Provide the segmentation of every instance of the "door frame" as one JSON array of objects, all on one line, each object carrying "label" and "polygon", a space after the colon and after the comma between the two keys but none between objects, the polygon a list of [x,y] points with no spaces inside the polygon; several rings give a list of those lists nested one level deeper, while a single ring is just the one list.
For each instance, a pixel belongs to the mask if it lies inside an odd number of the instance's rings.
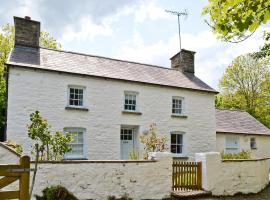
[{"label": "door frame", "polygon": [[[123,159],[122,154],[123,154],[122,150],[122,146],[121,131],[123,129],[132,130],[132,147],[134,150],[137,146],[137,129],[139,129],[135,126],[123,125],[120,128],[120,157],[121,161]],[[127,152],[128,154],[131,152]]]}]

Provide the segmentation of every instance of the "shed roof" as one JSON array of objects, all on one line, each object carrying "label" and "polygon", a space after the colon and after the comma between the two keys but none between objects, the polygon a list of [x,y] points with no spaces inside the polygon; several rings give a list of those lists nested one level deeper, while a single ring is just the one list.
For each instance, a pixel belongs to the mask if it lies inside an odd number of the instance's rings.
[{"label": "shed roof", "polygon": [[244,111],[240,110],[219,109],[216,109],[216,132],[219,133],[228,133],[247,134],[266,135],[270,135],[270,129],[269,129],[261,123],[248,113]]}]

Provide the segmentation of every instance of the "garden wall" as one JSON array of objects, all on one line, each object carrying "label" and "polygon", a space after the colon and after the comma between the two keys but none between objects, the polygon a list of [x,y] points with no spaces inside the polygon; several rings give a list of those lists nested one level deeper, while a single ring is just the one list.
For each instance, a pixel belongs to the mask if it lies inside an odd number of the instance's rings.
[{"label": "garden wall", "polygon": [[167,153],[158,154],[158,161],[77,161],[55,162],[47,162],[39,164],[34,192],[36,194],[40,194],[41,190],[50,185],[55,185],[59,184],[64,186],[76,195],[80,199],[98,199],[102,200],[107,199],[108,196],[114,196],[119,197],[127,194],[134,199],[162,199],[162,198],[170,195],[171,189],[171,183],[172,177],[171,173],[172,161],[171,157]]},{"label": "garden wall", "polygon": [[245,193],[243,194],[252,193],[256,193],[262,190],[269,182],[269,175],[270,163],[269,159],[236,160],[221,160],[220,153],[214,152],[208,153],[197,153],[195,157],[196,157],[196,161],[202,161],[202,178],[203,180],[202,185],[204,190],[211,191],[213,195],[218,195],[216,196],[225,195],[233,195],[237,193]]}]

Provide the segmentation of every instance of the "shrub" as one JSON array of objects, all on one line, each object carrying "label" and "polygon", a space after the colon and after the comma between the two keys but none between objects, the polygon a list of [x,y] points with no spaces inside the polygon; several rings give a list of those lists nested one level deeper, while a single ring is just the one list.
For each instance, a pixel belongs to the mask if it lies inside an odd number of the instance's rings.
[{"label": "shrub", "polygon": [[250,151],[246,151],[242,150],[241,152],[237,153],[226,153],[222,152],[221,155],[222,159],[251,159],[251,155]]},{"label": "shrub", "polygon": [[140,142],[145,145],[144,146],[145,153],[144,158],[147,159],[149,151],[150,152],[163,152],[167,150],[168,149],[167,144],[166,144],[168,140],[166,136],[164,136],[158,137],[157,134],[156,124],[154,123],[150,125],[150,127],[149,131],[147,135],[141,135],[140,138]]},{"label": "shrub", "polygon": [[46,188],[42,191],[42,196],[40,196],[36,195],[36,200],[80,200],[71,193],[64,187],[59,185],[55,186],[51,186]]},{"label": "shrub", "polygon": [[110,196],[106,199],[109,200],[132,200],[132,198],[130,198],[126,193],[125,195],[119,198],[117,198],[114,196]]},{"label": "shrub", "polygon": [[137,149],[133,148],[129,154],[129,159],[132,160],[139,160],[139,153]]}]

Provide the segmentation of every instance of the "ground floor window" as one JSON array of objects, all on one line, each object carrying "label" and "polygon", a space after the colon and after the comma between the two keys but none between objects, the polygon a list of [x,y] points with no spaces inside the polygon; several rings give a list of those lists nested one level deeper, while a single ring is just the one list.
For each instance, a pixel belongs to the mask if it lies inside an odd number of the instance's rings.
[{"label": "ground floor window", "polygon": [[72,149],[71,151],[65,154],[65,158],[70,159],[84,159],[86,158],[84,148],[84,137],[86,130],[83,128],[65,128],[64,131],[66,133],[68,133],[72,135],[73,136],[73,140],[70,144],[70,145]]},{"label": "ground floor window", "polygon": [[226,153],[239,153],[239,137],[237,136],[226,136]]},{"label": "ground floor window", "polygon": [[253,149],[257,149],[256,138],[252,137],[254,138],[250,138],[250,148]]},{"label": "ground floor window", "polygon": [[171,134],[171,153],[179,154],[183,154],[183,134],[178,132],[174,132],[172,133]]}]

